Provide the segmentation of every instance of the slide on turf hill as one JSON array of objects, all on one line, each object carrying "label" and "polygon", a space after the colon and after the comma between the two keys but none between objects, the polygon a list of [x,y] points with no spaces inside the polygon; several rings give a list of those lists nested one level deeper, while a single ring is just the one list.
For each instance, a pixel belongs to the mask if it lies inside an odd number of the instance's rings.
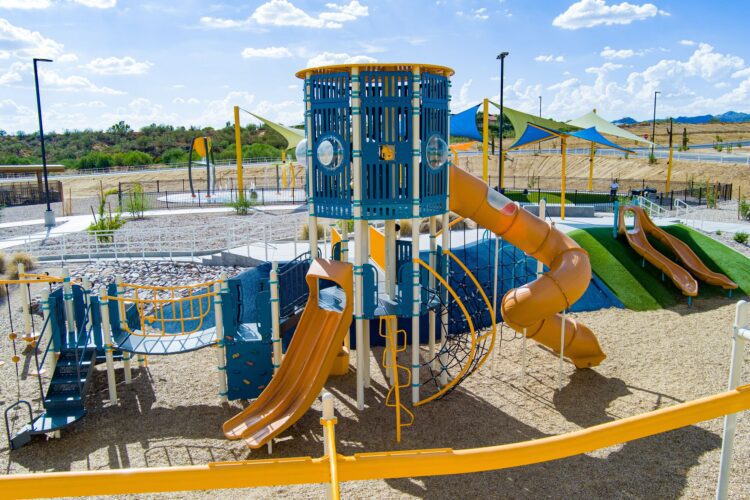
[{"label": "slide on turf hill", "polygon": [[[243,439],[252,448],[259,448],[293,424],[305,413],[318,396],[332,369],[352,321],[353,300],[352,289],[353,277],[352,264],[322,259],[314,259],[306,276],[309,292],[308,300],[288,349],[279,369],[261,395],[247,408],[223,425],[224,434],[229,439]],[[329,280],[343,289],[346,299],[344,307],[341,311],[322,309],[319,303],[319,280]]]},{"label": "slide on turf hill", "polygon": [[624,206],[620,209],[618,226],[620,234],[629,234],[624,223],[625,212],[631,212],[636,220],[633,231],[642,230],[645,234],[651,236],[659,241],[669,249],[689,272],[700,280],[712,285],[720,286],[724,289],[735,289],[739,286],[723,274],[715,272],[709,269],[686,243],[663,230],[654,223],[641,206]]},{"label": "slide on turf hill", "polygon": [[[525,329],[528,337],[559,353],[561,345],[562,316],[558,313],[567,309],[585,293],[591,279],[591,268],[588,255],[576,242],[543,220],[523,209],[501,194],[491,189],[481,180],[452,165],[450,175],[450,210],[466,218],[470,218],[549,267],[550,271],[530,283],[507,292],[502,301],[501,308],[503,320],[516,331],[521,332]],[[565,322],[564,354],[579,368],[595,367],[606,357],[592,331],[581,323],[567,317]]]}]

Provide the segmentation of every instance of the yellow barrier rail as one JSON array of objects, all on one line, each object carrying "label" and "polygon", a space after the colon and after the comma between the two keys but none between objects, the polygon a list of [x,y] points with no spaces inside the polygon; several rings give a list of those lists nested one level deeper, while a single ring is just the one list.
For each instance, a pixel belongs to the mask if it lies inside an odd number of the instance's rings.
[{"label": "yellow barrier rail", "polygon": [[[460,474],[512,468],[564,458],[673,430],[750,408],[750,384],[733,390],[643,414],[560,435],[506,445],[457,450],[446,448],[354,454],[350,456],[336,455],[338,481],[351,481]],[[211,463],[200,466],[23,474],[0,476],[0,490],[5,498],[19,498],[128,494],[269,486],[330,482],[332,469],[327,456],[322,458],[301,457],[282,459]]]},{"label": "yellow barrier rail", "polygon": [[[465,218],[461,216],[462,217],[458,217],[452,221],[449,222],[448,227],[449,230],[454,226],[461,222],[465,220]],[[442,228],[436,232],[435,235],[436,237],[440,236],[443,232],[444,228],[440,227]]]},{"label": "yellow barrier rail", "polygon": [[[130,334],[134,336],[153,337],[160,337],[165,335],[190,334],[202,329],[204,320],[212,310],[212,300],[215,300],[217,293],[213,287],[222,280],[215,280],[209,282],[193,285],[157,286],[123,283],[118,286],[123,292],[115,296],[107,296],[108,300],[116,302],[119,308],[121,318],[125,318],[128,304],[133,304],[138,312],[140,323],[140,330],[132,330],[126,321],[122,321],[122,327]],[[167,324],[180,323],[180,333],[166,333]],[[123,295],[128,288],[134,292],[134,297],[127,297]],[[161,328],[155,332],[149,332],[148,328],[154,328],[153,324],[158,324]],[[164,308],[171,304],[171,317],[168,317]],[[159,292],[166,292],[170,296],[166,298],[159,298]],[[188,322],[198,322],[191,328],[185,327]],[[176,295],[187,291],[187,296],[180,297]],[[182,306],[186,301],[188,305],[188,311]],[[150,313],[146,310],[150,307],[152,309]],[[194,293],[197,289],[201,293]],[[143,297],[144,292],[147,296]]]}]

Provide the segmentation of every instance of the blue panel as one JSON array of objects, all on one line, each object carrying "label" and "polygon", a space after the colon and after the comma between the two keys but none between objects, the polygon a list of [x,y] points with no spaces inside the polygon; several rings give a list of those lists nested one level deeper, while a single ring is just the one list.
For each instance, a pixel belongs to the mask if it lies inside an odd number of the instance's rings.
[{"label": "blue panel", "polygon": [[424,217],[442,214],[447,210],[447,164],[434,169],[429,166],[425,156],[429,139],[435,135],[447,143],[448,139],[448,128],[449,113],[448,109],[449,91],[449,83],[447,77],[423,73],[421,77],[421,107],[420,124],[421,154],[420,185],[420,215]]},{"label": "blue panel", "polygon": [[450,131],[452,137],[466,137],[466,138],[478,141],[482,141],[482,134],[478,131],[476,123],[477,118],[476,115],[480,104],[478,104],[460,113],[456,114],[450,116]]},{"label": "blue panel", "polygon": [[363,313],[364,317],[371,319],[375,317],[375,313],[378,303],[378,293],[379,295],[377,270],[372,264],[363,264]]},{"label": "blue panel", "polygon": [[562,133],[558,131],[544,128],[532,123],[528,123],[523,133],[509,149],[519,148],[528,145],[560,137]]},{"label": "blue panel", "polygon": [[411,180],[412,174],[412,104],[411,73],[403,71],[391,72],[373,72],[365,71],[360,74],[361,90],[362,184],[362,216],[366,219],[390,219],[411,217],[412,195]]},{"label": "blue panel", "polygon": [[[309,97],[311,104],[311,121],[312,127],[307,133],[310,149],[308,153],[313,157],[313,174],[311,178],[311,194],[316,216],[330,218],[351,219],[351,166],[350,87],[349,74],[345,72],[340,73],[316,75],[309,79]],[[321,142],[332,138],[337,139],[343,147],[344,153],[342,162],[335,168],[330,168],[321,164],[316,155],[317,149]]]}]

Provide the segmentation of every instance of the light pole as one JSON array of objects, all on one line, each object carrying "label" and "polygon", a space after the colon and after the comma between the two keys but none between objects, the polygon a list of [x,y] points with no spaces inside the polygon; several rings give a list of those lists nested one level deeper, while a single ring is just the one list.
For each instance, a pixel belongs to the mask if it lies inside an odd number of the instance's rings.
[{"label": "light pole", "polygon": [[656,111],[657,95],[661,93],[660,91],[655,91],[654,94],[653,118],[652,123],[652,137],[651,156],[655,155],[654,154],[655,140],[655,123]]},{"label": "light pole", "polygon": [[503,141],[503,133],[504,119],[503,108],[504,104],[503,100],[504,94],[504,60],[509,54],[509,52],[501,52],[497,57],[500,61],[501,65],[500,70],[500,105],[499,128],[499,172],[498,189],[500,192],[503,188],[504,159],[502,139]]},{"label": "light pole", "polygon": [[55,226],[55,213],[51,210],[48,177],[45,145],[44,136],[42,114],[40,96],[38,75],[37,62],[54,62],[50,59],[34,58],[33,62],[37,104],[39,125],[39,129],[41,144],[41,149],[45,190],[46,210],[44,216],[45,226],[49,228]]}]

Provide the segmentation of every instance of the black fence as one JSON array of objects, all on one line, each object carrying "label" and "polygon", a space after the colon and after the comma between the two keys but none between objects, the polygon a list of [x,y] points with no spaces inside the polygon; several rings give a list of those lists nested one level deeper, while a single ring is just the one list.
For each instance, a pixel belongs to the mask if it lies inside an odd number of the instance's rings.
[{"label": "black fence", "polygon": [[[0,206],[10,207],[15,206],[33,205],[46,203],[44,186],[36,182],[13,182],[11,183],[0,183]],[[49,181],[49,187],[50,203],[61,202],[63,198],[63,190],[61,181]]]}]

